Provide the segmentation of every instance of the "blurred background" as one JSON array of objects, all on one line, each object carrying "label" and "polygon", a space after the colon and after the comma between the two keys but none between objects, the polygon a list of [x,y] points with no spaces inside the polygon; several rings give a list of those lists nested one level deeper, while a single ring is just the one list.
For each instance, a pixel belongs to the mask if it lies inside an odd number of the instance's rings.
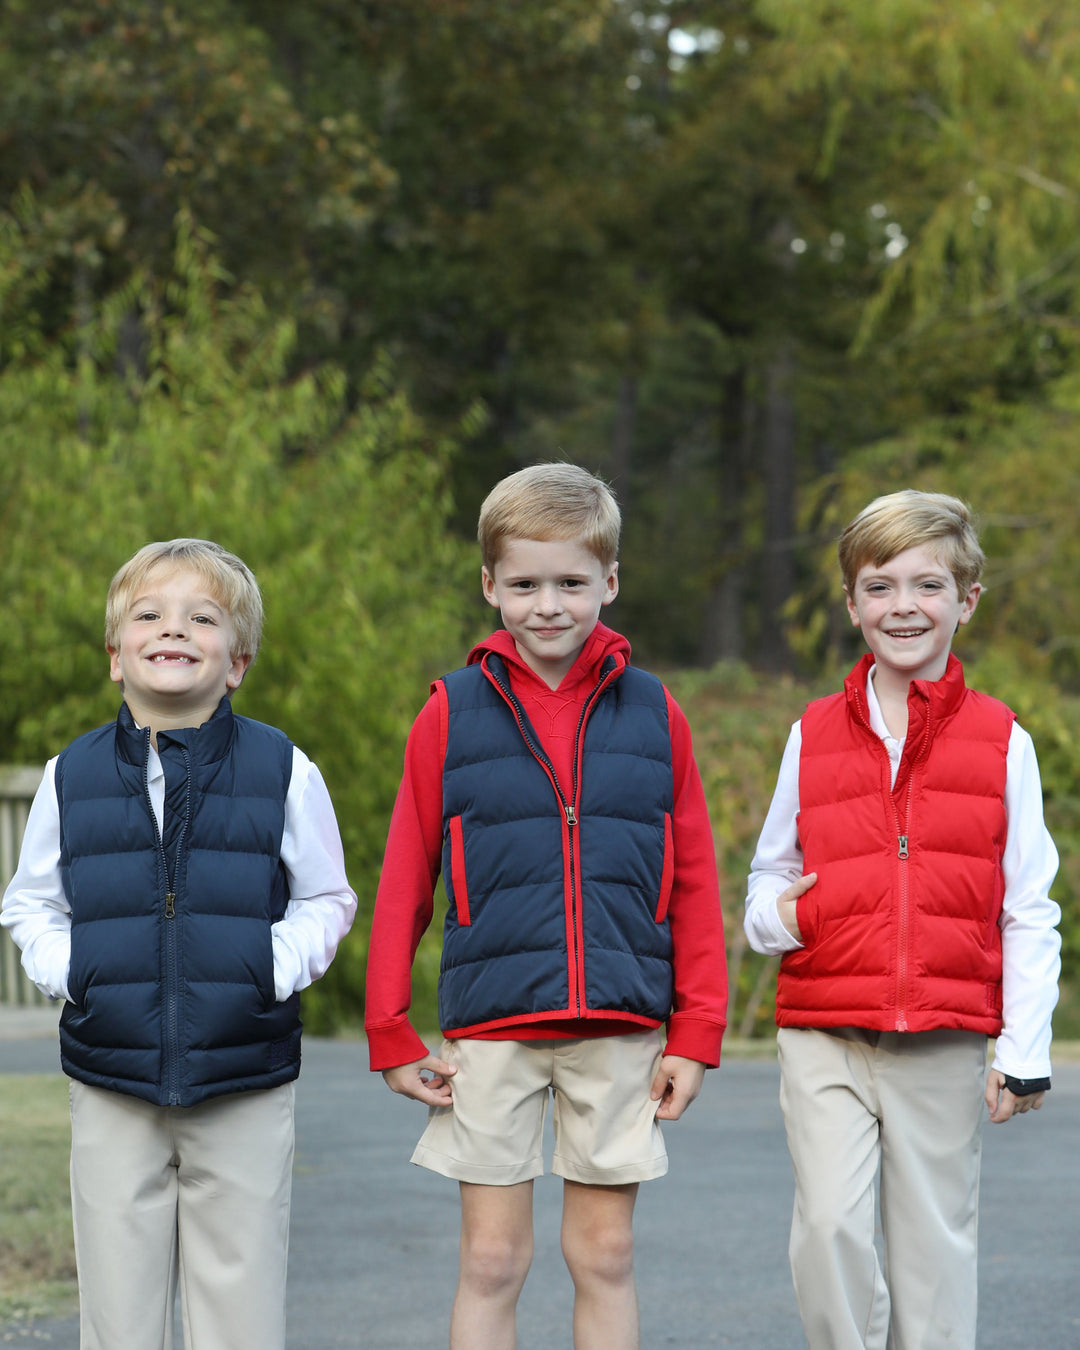
[{"label": "blurred background", "polygon": [[[746,872],[790,724],[808,698],[837,687],[860,648],[844,612],[833,547],[840,528],[870,497],[905,485],[960,494],[977,510],[989,564],[980,612],[957,646],[972,682],[1011,703],[1038,745],[1049,821],[1062,856],[1066,983],[1057,1034],[1080,1034],[1080,1007],[1071,992],[1080,962],[1080,32],[1073,4],[1048,0],[568,0],[515,4],[502,0],[3,0],[0,36],[0,765],[34,767],[116,711],[102,640],[104,596],[113,570],[148,539],[211,536],[252,564],[265,591],[266,644],[236,700],[237,711],[281,725],[321,766],[335,798],[361,914],[328,977],[304,997],[310,1029],[355,1029],[362,1016],[366,934],[406,732],[429,687],[489,627],[474,540],[477,506],[498,476],[535,460],[574,459],[612,481],[625,513],[620,596],[611,617],[689,713],[715,826],[733,973],[732,1030],[743,1036],[769,1031],[774,967],[743,948],[740,914]],[[433,931],[419,955],[416,997],[430,1025],[439,940]]]}]

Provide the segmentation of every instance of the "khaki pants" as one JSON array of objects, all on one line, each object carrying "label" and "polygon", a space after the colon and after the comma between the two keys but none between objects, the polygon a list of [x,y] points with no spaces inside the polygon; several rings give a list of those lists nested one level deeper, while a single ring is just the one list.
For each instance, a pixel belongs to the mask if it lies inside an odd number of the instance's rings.
[{"label": "khaki pants", "polygon": [[73,1222],[80,1295],[80,1350],[172,1350],[173,1299],[178,1287],[185,1344],[192,1350],[285,1350],[285,1289],[294,1133],[295,1084],[223,1096],[190,1108],[159,1107],[132,1097],[72,1081],[70,1087],[72,1130],[71,1179]]},{"label": "khaki pants", "polygon": [[[987,1039],[971,1032],[880,1033],[850,1028],[831,1030],[783,1028],[778,1032],[782,1107],[795,1177],[795,1201],[789,1255],[803,1327],[812,1350],[974,1350],[977,1300],[977,1214]],[[875,1251],[874,1181],[879,1169],[884,1271]]]}]

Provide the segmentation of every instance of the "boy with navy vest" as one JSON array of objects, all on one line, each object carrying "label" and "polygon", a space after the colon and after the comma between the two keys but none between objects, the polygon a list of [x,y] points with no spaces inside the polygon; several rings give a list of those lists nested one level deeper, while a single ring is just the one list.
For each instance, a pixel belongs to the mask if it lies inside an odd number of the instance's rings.
[{"label": "boy with navy vest", "polygon": [[[455,1350],[492,1350],[515,1345],[515,1308],[532,1255],[532,1181],[544,1171],[540,1136],[549,1093],[554,1096],[555,1173],[564,1179],[562,1249],[575,1286],[574,1346],[629,1350],[639,1345],[631,1224],[638,1184],[667,1171],[657,1119],[676,1120],[699,1092],[705,1068],[718,1063],[726,1006],[726,970],[713,841],[686,719],[660,681],[630,665],[627,641],[597,621],[618,592],[619,511],[607,485],[573,465],[545,463],[500,481],[483,504],[479,524],[483,592],[504,626],[472,650],[466,667],[439,680],[410,732],[375,908],[368,962],[366,1021],[372,1070],[382,1070],[390,1088],[429,1105],[429,1122],[412,1161],[459,1181],[462,1219],[459,1278],[449,1340]],[[409,1021],[411,963],[433,911],[433,891],[441,870],[448,898],[439,986],[441,1053],[432,1055]]]},{"label": "boy with navy vest", "polygon": [[[792,729],[750,876],[744,928],[755,950],[781,957],[776,1006],[783,1110],[795,1177],[795,1201],[789,1254],[803,1325],[812,1350],[974,1350],[976,1318],[976,1230],[983,1103],[995,1124],[1039,1108],[1050,1085],[1051,1016],[1057,997],[1060,911],[1048,895],[1058,858],[1043,822],[1040,780],[1032,742],[1003,703],[967,688],[951,640],[977,608],[983,557],[966,505],[945,495],[905,491],[875,499],[840,537],[839,556],[849,616],[870,648],[835,695],[813,702]],[[879,1168],[884,1273],[875,1253],[874,1177]],[[997,1037],[992,1067],[986,1067],[988,1037]]]},{"label": "boy with navy vest", "polygon": [[79,1280],[82,1350],[167,1350],[172,1344],[172,1300],[178,1285],[186,1344],[204,1350],[283,1350],[294,1092],[300,1061],[299,991],[325,972],[355,913],[333,808],[317,767],[278,730],[233,714],[230,700],[258,651],[263,608],[256,580],[241,560],[208,540],[177,539],[145,546],[114,576],[107,600],[106,647],[124,698],[117,721],[79,738],[48,764],[27,821],[19,867],[4,896],[2,920],[22,949],[25,971],[48,996],[65,1001],[60,1023],[61,1061],[71,1081],[73,1223]]}]

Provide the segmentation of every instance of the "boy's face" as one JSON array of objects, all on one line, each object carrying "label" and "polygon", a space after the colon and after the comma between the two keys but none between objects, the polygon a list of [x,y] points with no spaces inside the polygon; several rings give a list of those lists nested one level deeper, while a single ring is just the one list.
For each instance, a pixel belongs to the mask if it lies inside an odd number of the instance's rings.
[{"label": "boy's face", "polygon": [[596,625],[602,607],[611,603],[618,593],[617,562],[605,567],[579,540],[508,540],[491,574],[485,566],[481,571],[485,599],[500,611],[503,623],[514,639],[519,654],[525,663],[553,688],[557,687],[576,659]]},{"label": "boy's face", "polygon": [[881,671],[911,679],[937,680],[943,676],[957,625],[968,623],[975,609],[982,586],[976,584],[963,596],[959,596],[955,577],[931,546],[925,545],[905,550],[880,566],[867,565],[859,570],[852,592],[846,592],[848,610],[854,625],[860,627]]},{"label": "boy's face", "polygon": [[238,688],[251,658],[230,655],[235,639],[233,622],[195,569],[162,565],[152,569],[125,608],[119,632],[119,646],[109,649],[111,679],[123,685],[125,699],[136,721],[143,726],[197,726],[209,719],[226,691]]}]

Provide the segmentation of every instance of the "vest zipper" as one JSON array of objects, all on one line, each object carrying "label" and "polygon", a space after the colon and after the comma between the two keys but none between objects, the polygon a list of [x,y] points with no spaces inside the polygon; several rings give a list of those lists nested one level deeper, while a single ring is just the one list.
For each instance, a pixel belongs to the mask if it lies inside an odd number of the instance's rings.
[{"label": "vest zipper", "polygon": [[[897,993],[896,1030],[901,1032],[909,1031],[906,1013],[908,988],[910,932],[910,877],[909,868],[912,814],[916,764],[922,762],[928,752],[931,740],[931,711],[928,699],[924,700],[925,710],[923,730],[919,746],[911,747],[911,754],[907,761],[907,774],[903,789],[903,819],[893,796],[897,840],[899,910],[897,940]],[[906,741],[905,752],[910,747]]]},{"label": "vest zipper", "polygon": [[[902,812],[897,798],[896,785],[892,786],[889,796],[897,842],[897,892],[898,906],[896,944],[896,1007],[895,1030],[902,1033],[908,1030],[906,1011],[908,980],[910,925],[910,902],[909,869],[911,835],[910,828],[916,763],[926,756],[931,740],[931,712],[929,701],[924,698],[925,712],[922,736],[916,749],[907,738],[897,773],[897,783],[902,783]],[[888,754],[872,727],[861,695],[856,693],[853,704],[859,721],[873,738],[885,760],[889,760]]]},{"label": "vest zipper", "polygon": [[579,803],[581,738],[588,715],[597,696],[618,673],[617,667],[604,673],[583,703],[575,735],[571,800],[567,800],[550,760],[540,744],[520,702],[505,680],[485,663],[482,668],[495,683],[510,707],[520,732],[528,748],[547,773],[560,802],[567,824],[569,852],[571,925],[573,934],[573,976],[571,984],[576,1013],[580,1017],[582,1009],[582,987],[584,979],[580,906],[579,902],[576,828],[580,824],[575,810]]},{"label": "vest zipper", "polygon": [[898,844],[898,898],[899,904],[897,942],[897,991],[896,1030],[903,1033],[908,1030],[906,1012],[910,917],[909,874],[908,870],[911,808],[913,775],[909,775],[905,798],[905,810],[902,834],[899,808],[894,805]]},{"label": "vest zipper", "polygon": [[144,788],[166,884],[164,916],[168,921],[164,928],[165,950],[165,1058],[169,1105],[180,1105],[179,1074],[180,1051],[178,1021],[179,968],[175,913],[175,880],[179,870],[180,853],[190,814],[190,788],[191,780],[190,761],[186,747],[180,746],[184,758],[186,775],[184,815],[177,838],[176,864],[170,877],[168,858],[164,848],[162,834],[155,815],[149,788],[149,760],[150,730],[145,728]]}]

